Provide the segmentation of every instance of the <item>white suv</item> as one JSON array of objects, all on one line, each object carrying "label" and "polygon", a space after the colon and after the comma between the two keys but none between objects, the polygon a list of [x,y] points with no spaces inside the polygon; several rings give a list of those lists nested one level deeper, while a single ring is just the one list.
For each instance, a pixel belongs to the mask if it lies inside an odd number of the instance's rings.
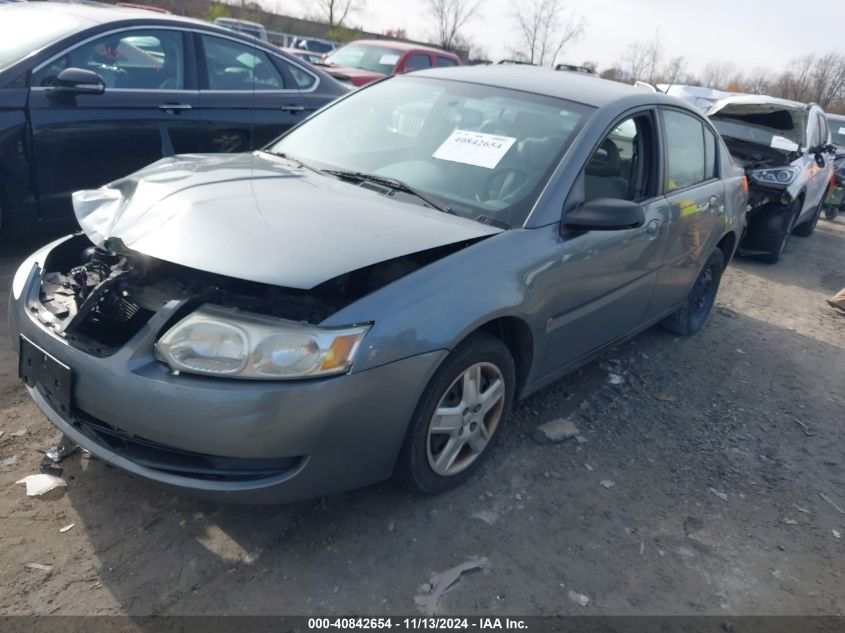
[{"label": "white suv", "polygon": [[804,237],[811,235],[817,223],[833,173],[833,147],[830,141],[830,132],[823,110],[815,104],[804,104],[765,96],[743,95],[727,97],[716,102],[708,109],[707,114],[724,139],[735,161],[746,169],[749,187],[748,225],[740,247],[744,253],[758,255],[766,262],[775,263],[780,259],[792,234]]}]

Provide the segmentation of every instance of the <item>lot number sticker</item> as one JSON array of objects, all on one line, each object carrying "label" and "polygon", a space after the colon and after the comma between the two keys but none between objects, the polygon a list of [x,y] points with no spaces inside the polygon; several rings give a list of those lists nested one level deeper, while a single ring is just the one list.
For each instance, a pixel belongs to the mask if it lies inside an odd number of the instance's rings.
[{"label": "lot number sticker", "polygon": [[401,55],[395,54],[383,54],[379,60],[379,64],[384,65],[394,65],[399,59]]},{"label": "lot number sticker", "polygon": [[432,156],[436,159],[472,165],[489,169],[494,169],[515,142],[516,138],[469,131],[455,130],[441,145]]}]

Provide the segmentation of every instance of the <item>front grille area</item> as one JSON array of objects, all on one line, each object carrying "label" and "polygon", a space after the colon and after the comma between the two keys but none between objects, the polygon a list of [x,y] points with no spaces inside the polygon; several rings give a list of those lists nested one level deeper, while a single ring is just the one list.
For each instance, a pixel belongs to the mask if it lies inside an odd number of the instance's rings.
[{"label": "front grille area", "polygon": [[217,481],[249,481],[269,478],[290,472],[301,464],[303,457],[261,458],[241,458],[225,457],[185,451],[153,442],[116,428],[75,408],[71,423],[92,441],[141,466],[163,472],[197,479]]}]

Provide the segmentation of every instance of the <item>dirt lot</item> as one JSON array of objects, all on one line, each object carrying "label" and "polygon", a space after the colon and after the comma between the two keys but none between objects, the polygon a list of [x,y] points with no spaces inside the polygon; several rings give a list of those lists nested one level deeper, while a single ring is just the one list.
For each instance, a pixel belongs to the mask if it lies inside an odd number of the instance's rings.
[{"label": "dirt lot", "polygon": [[[63,463],[68,488],[57,498],[28,498],[16,480],[34,472],[56,435],[17,382],[16,357],[4,337],[0,356],[0,459],[17,457],[17,463],[0,468],[0,614],[413,614],[431,575],[480,556],[490,560],[487,570],[468,574],[438,601],[438,614],[845,614],[845,518],[819,492],[845,510],[845,319],[826,305],[823,298],[845,285],[845,222],[836,223],[822,222],[812,239],[794,239],[784,263],[771,267],[751,261],[736,261],[724,278],[717,308],[704,332],[686,341],[654,329],[519,405],[492,460],[467,487],[436,498],[410,498],[389,482],[366,490],[288,507],[221,507],[170,495],[79,454]],[[586,441],[543,446],[531,438],[537,424],[570,415]],[[0,292],[6,296],[16,264],[35,244],[4,245],[0,263]],[[571,590],[591,597],[583,607],[568,597]],[[608,384],[609,370],[625,377],[623,385]],[[34,562],[53,566],[51,573],[24,567]]]}]

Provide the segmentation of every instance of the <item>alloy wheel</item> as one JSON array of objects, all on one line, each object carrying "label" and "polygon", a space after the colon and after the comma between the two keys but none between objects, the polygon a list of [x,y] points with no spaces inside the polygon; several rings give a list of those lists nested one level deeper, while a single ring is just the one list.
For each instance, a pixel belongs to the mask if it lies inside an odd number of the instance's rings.
[{"label": "alloy wheel", "polygon": [[440,399],[429,424],[426,446],[429,466],[439,476],[453,476],[465,470],[483,453],[494,434],[502,418],[506,393],[504,376],[497,366],[488,362],[480,362],[472,365],[463,371],[451,384]]}]

